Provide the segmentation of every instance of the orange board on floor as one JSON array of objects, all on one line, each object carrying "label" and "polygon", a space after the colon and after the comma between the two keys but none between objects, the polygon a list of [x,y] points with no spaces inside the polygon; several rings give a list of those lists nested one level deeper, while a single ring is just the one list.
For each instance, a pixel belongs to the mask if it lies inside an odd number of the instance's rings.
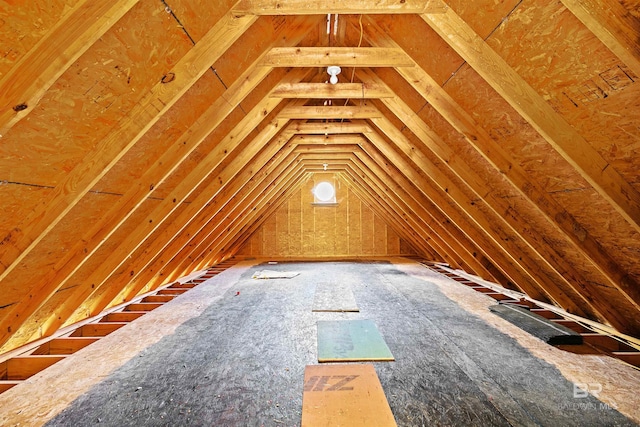
[{"label": "orange board on floor", "polygon": [[372,364],[334,364],[330,365],[306,365],[303,397],[302,418],[301,427],[375,426],[380,427],[397,426],[383,390],[374,368]]}]

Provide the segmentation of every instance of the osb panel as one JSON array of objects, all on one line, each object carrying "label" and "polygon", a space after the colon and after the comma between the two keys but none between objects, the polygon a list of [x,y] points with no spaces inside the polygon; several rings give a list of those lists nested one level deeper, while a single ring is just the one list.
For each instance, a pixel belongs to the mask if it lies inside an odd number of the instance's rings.
[{"label": "osb panel", "polygon": [[586,183],[532,127],[472,69],[465,65],[445,87],[448,94],[488,132],[490,136],[497,141],[516,163],[520,164],[533,181],[549,192],[571,190],[585,187]]},{"label": "osb panel", "polygon": [[[312,22],[315,17],[298,17],[292,20],[291,17],[281,22],[282,17],[273,17],[273,30],[267,29],[265,36],[271,34],[272,40],[265,37],[256,39],[251,38],[246,41],[252,43],[253,49],[260,47],[255,53],[259,54],[263,51],[268,51],[270,42],[275,46],[282,46],[303,45],[301,46],[315,45],[315,37],[312,31],[304,36],[301,42],[296,44],[293,39],[298,39],[301,32],[308,31],[310,19]],[[275,86],[290,69],[282,68],[279,67],[272,70],[260,85],[244,98],[240,105],[245,112],[249,111],[264,98],[268,90]],[[225,83],[230,79],[235,80],[236,76],[241,74],[245,68],[249,66],[251,62],[245,63],[243,68],[238,68],[239,64],[235,62],[233,55],[237,55],[233,46],[216,62],[215,66],[225,70]],[[258,57],[246,58],[253,61]],[[312,24],[311,29],[316,28]],[[283,28],[282,24],[286,24]]]},{"label": "osb panel", "polygon": [[596,196],[594,190],[586,190],[581,192],[565,192],[554,194],[554,198],[562,204],[570,208],[568,210],[574,217],[622,268],[633,275],[636,279],[640,278],[640,235],[630,229],[627,223],[617,215],[612,213],[610,205],[602,199]]},{"label": "osb panel", "polygon": [[374,232],[374,214],[372,210],[367,206],[363,202],[360,214],[361,224],[361,234],[362,250],[362,254],[367,255],[374,255],[374,240],[373,236]]},{"label": "osb panel", "polygon": [[273,41],[280,29],[280,25],[274,25],[274,22],[283,23],[295,19],[295,17],[283,18],[285,17],[275,17],[261,16],[218,60],[213,65],[222,81],[228,86],[254,62]]},{"label": "osb panel", "polygon": [[[69,213],[42,241],[3,281],[3,291],[0,297],[0,306],[4,297],[13,298],[17,295],[23,297],[49,273],[51,269],[65,254],[70,249],[81,240],[88,227],[99,219],[106,206],[110,206],[117,200],[118,196],[88,193]],[[78,224],[85,224],[83,227]]]},{"label": "osb panel", "polygon": [[[513,230],[505,226],[500,226],[499,233],[502,247],[507,247],[513,257],[524,262],[524,266],[532,272],[534,277],[538,279],[538,283],[543,287],[550,283],[554,283],[558,289],[586,313],[590,312],[584,305],[580,298],[554,269],[543,260],[539,254],[535,251]],[[488,217],[490,221],[497,222],[495,216],[491,220],[492,216],[485,204],[477,204],[478,210]],[[560,304],[563,308],[568,309],[565,304]]]},{"label": "osb panel", "polygon": [[560,99],[584,96],[573,95],[574,91],[580,93],[582,86],[594,79],[601,80],[599,74],[620,64],[618,59],[568,10],[559,2],[550,2],[543,0],[528,0],[521,3],[508,18],[488,39],[487,43],[539,93],[562,110]]},{"label": "osb panel", "polygon": [[[360,199],[344,185],[337,189],[338,206],[312,206],[313,197],[304,196],[314,187],[313,182],[299,190],[269,218],[263,224],[257,232],[253,234],[239,254],[246,256],[315,257],[348,256],[381,256],[399,254],[402,249],[400,239],[381,218],[374,214],[372,210],[361,203]],[[294,253],[293,248],[302,248]],[[314,182],[319,182],[320,178],[316,178]],[[257,251],[258,246],[262,251]]]},{"label": "osb panel", "polygon": [[274,254],[285,254],[290,253],[289,240],[289,220],[290,216],[288,203],[285,203],[279,207],[274,215],[275,219],[276,234],[275,235],[275,250]]},{"label": "osb panel", "polygon": [[388,230],[387,241],[387,245],[386,252],[390,254],[398,253],[397,254],[403,253],[408,254],[408,251],[402,252],[401,249],[401,241],[400,237],[395,234],[392,230]]},{"label": "osb panel", "polygon": [[303,202],[302,191],[298,191],[293,193],[287,202],[289,218],[288,219],[288,233],[289,237],[288,241],[290,253],[295,253],[299,254],[302,253],[302,221],[297,223],[290,220],[293,218],[302,218],[302,210]]},{"label": "osb panel", "polygon": [[386,223],[382,219],[376,215],[373,222],[374,229],[373,238],[373,253],[386,253],[387,247],[387,232],[388,228]]},{"label": "osb panel", "polygon": [[632,155],[640,146],[640,130],[637,125],[640,119],[640,86],[636,83],[639,79],[568,10],[559,2],[535,0],[521,4],[501,27],[489,38],[488,43],[533,87],[585,137],[629,182],[639,183],[637,164]]},{"label": "osb panel", "polygon": [[619,0],[622,5],[629,11],[631,15],[635,16],[636,18],[640,19],[640,8],[638,2],[638,0]]},{"label": "osb panel", "polygon": [[489,0],[475,0],[471,2],[463,0],[448,0],[447,3],[460,17],[466,21],[469,25],[482,39],[486,39],[502,22],[508,18],[511,12],[522,3],[518,0],[501,1]]},{"label": "osb panel", "polygon": [[490,188],[492,193],[496,196],[506,198],[516,196],[518,192],[504,177],[501,173],[484,158],[476,148],[475,148],[436,111],[428,104],[416,114],[444,141],[453,154],[452,158],[460,159],[465,166],[458,173],[464,173],[472,170],[485,184],[485,188]]},{"label": "osb panel", "polygon": [[348,255],[354,255],[364,253],[362,246],[362,225],[361,210],[363,206],[361,201],[350,188],[347,187],[348,218],[347,221],[348,226],[347,230],[348,240]]},{"label": "osb panel", "polygon": [[[84,264],[82,268],[72,276],[71,281],[81,284],[85,289],[92,284],[87,281],[91,275],[102,267],[105,260],[114,253],[119,254],[122,258],[126,258],[127,254],[122,251],[119,246],[124,239],[128,236],[144,217],[151,210],[157,205],[158,201],[147,201],[114,235],[108,242],[104,244],[88,262]],[[97,293],[116,285],[112,274]],[[81,320],[84,316],[85,310],[82,315],[77,315],[73,317],[71,322]],[[97,284],[105,279],[104,274],[102,277],[98,277],[94,284]],[[91,307],[91,305],[84,303],[83,308]]]},{"label": "osb panel", "polygon": [[[335,249],[336,253],[345,254],[349,253],[349,238],[351,227],[349,227],[349,212],[348,203],[353,200],[349,198],[347,185],[345,185],[343,181],[338,179],[335,182],[338,206],[335,207],[335,228],[337,233],[337,237],[335,241]],[[347,234],[346,238],[341,235],[345,233],[345,229]]]},{"label": "osb panel", "polygon": [[[606,160],[622,175],[625,180],[633,185],[637,191],[640,191],[640,158],[638,154],[640,150],[640,84],[634,83],[616,91],[609,91],[606,99],[573,108],[565,117],[570,124],[578,130],[599,153]],[[624,73],[624,78],[630,81],[628,76]],[[639,78],[634,78],[637,83]]]},{"label": "osb panel", "polygon": [[2,215],[0,215],[0,235],[3,239],[27,214],[31,212],[31,207],[40,201],[47,198],[51,193],[52,189],[45,187],[38,187],[9,183],[5,177],[0,176],[0,200],[2,200]]},{"label": "osb panel", "polygon": [[[524,221],[523,223],[536,224],[535,230],[540,233],[536,240],[541,242],[540,246],[549,252],[553,258],[559,260],[561,266],[567,263],[576,271],[579,276],[572,276],[567,273],[562,273],[563,276],[568,278],[575,283],[580,282],[589,286],[595,293],[599,301],[616,301],[616,310],[632,313],[634,309],[619,293],[616,295],[617,291],[613,289],[613,285],[610,284],[589,261],[579,254],[575,248],[564,239],[558,237],[558,233],[547,223],[542,223],[536,220],[534,213],[527,205],[517,198],[511,200],[515,210]],[[605,298],[603,293],[605,288],[609,288],[606,295],[614,299]],[[636,247],[637,254],[640,254],[640,249]]]},{"label": "osb panel", "polygon": [[[208,135],[196,150],[194,150],[168,178],[154,190],[153,197],[166,198],[193,170],[208,153],[215,149],[217,145],[236,125],[243,117],[243,112],[236,108],[213,132]],[[191,202],[194,196],[190,196],[187,201]]]},{"label": "osb panel", "polygon": [[0,79],[10,70],[12,66],[34,47],[37,42],[80,0],[31,0],[27,1],[21,1],[18,8],[16,2],[9,1],[0,3]]},{"label": "osb panel", "polygon": [[267,220],[265,220],[261,227],[263,229],[263,233],[262,252],[267,254],[276,253],[276,230],[277,230],[275,218],[272,214]]},{"label": "osb panel", "polygon": [[176,21],[174,25],[179,26],[181,25],[185,32],[196,42],[202,38],[211,27],[213,23],[217,22],[231,7],[235,2],[235,0],[195,1],[193,0],[169,0],[164,2],[169,6],[165,13],[174,13]]},{"label": "osb panel", "polygon": [[417,92],[413,88],[408,82],[393,69],[389,68],[378,68],[375,70],[377,76],[405,103],[414,111],[420,111],[428,102]]},{"label": "osb panel", "polygon": [[448,44],[444,41],[419,17],[415,15],[399,15],[387,16],[373,16],[376,23],[386,32],[392,36],[396,43],[402,48],[425,70],[440,84],[444,83],[464,62],[452,49]]},{"label": "osb panel", "polygon": [[401,254],[411,255],[415,255],[416,253],[415,249],[406,241],[404,239],[400,239],[400,243],[399,245]]},{"label": "osb panel", "polygon": [[[314,231],[315,227],[313,214],[314,212],[308,208],[314,200],[312,192],[314,185],[313,180],[307,180],[301,188],[301,217],[302,239],[302,256],[312,256],[314,252]],[[263,240],[270,237],[263,232]]]},{"label": "osb panel", "polygon": [[[172,107],[96,185],[94,189],[100,191],[107,191],[117,193],[125,193],[129,188],[132,182],[136,182],[162,155],[168,148],[175,144],[181,144],[180,136],[199,118],[199,113],[203,111],[222,94],[225,89],[212,72],[207,72]],[[145,187],[151,184],[158,188],[158,182],[153,183],[144,183]],[[165,197],[161,194],[151,194],[155,197]]]},{"label": "osb panel", "polygon": [[[3,138],[3,143],[0,149],[0,169],[11,167],[10,180],[15,181],[56,186],[108,132],[126,115],[147,89],[155,84],[189,49],[191,44],[185,42],[183,33],[175,27],[173,19],[168,18],[160,2],[141,1],[90,49],[54,84],[31,114],[11,129]],[[34,170],[33,164],[41,166]]]},{"label": "osb panel", "polygon": [[[107,242],[101,246],[95,254],[73,277],[74,280],[82,283],[101,266],[105,259],[114,254],[117,254],[123,258],[127,258],[129,254],[122,252],[121,244],[126,240],[129,240],[132,233],[143,224],[145,217],[149,214],[159,205],[160,201],[151,199],[147,199],[124,223],[111,237]],[[143,247],[148,246],[146,242]]]}]

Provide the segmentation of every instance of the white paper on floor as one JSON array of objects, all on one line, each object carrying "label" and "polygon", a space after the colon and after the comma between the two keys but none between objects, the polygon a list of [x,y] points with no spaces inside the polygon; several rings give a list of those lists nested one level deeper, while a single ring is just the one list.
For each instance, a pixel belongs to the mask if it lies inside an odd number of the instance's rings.
[{"label": "white paper on floor", "polygon": [[287,279],[295,277],[301,273],[297,272],[285,272],[279,271],[263,270],[257,272],[253,274],[252,279],[281,279],[285,278]]}]

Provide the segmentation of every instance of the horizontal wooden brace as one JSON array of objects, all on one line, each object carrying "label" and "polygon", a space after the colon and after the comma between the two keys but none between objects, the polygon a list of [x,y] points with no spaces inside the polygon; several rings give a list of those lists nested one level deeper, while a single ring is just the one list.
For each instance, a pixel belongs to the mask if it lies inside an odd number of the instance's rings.
[{"label": "horizontal wooden brace", "polygon": [[264,57],[260,63],[261,66],[274,67],[325,67],[337,65],[343,67],[411,67],[416,64],[401,48],[367,47],[356,48],[352,47],[273,47]]},{"label": "horizontal wooden brace", "polygon": [[408,14],[431,13],[443,13],[448,7],[445,3],[439,0],[379,0],[374,3],[366,0],[351,0],[347,1],[335,0],[289,0],[285,1],[279,0],[242,0],[233,7],[232,12],[235,16],[252,15],[314,15],[337,14]]},{"label": "horizontal wooden brace", "polygon": [[355,99],[386,98],[394,97],[394,94],[381,85],[366,83],[339,83],[335,84],[323,83],[280,83],[273,91],[270,96],[274,98],[289,98],[306,99],[310,98],[329,99],[347,99],[351,98]]},{"label": "horizontal wooden brace", "polygon": [[286,106],[279,114],[278,118],[293,119],[357,119],[380,118],[382,115],[378,109],[365,106]]}]

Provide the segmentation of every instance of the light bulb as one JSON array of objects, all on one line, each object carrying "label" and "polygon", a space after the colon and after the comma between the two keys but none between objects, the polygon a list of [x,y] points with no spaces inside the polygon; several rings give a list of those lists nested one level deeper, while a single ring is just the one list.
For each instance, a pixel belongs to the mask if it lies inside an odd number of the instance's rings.
[{"label": "light bulb", "polygon": [[338,81],[337,75],[341,73],[341,68],[338,66],[329,66],[327,69],[327,73],[331,76],[330,79],[330,83],[335,85]]}]

